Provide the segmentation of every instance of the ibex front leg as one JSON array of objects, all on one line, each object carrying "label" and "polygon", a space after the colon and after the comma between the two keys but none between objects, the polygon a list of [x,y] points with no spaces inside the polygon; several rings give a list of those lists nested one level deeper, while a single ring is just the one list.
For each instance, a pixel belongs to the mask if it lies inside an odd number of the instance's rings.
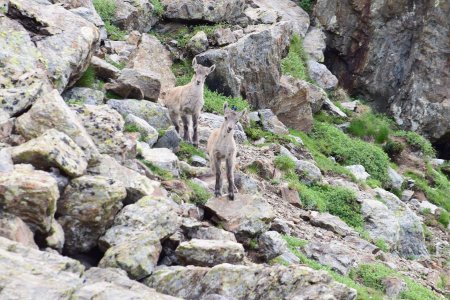
[{"label": "ibex front leg", "polygon": [[234,162],[233,158],[227,158],[226,161],[226,167],[228,183],[228,196],[230,200],[234,200],[234,186],[235,188],[234,181],[234,172],[233,168],[234,166]]},{"label": "ibex front leg", "polygon": [[187,142],[191,142],[191,140],[189,130],[189,119],[187,115],[182,115],[181,117],[182,119],[184,131],[184,140]]},{"label": "ibex front leg", "polygon": [[192,116],[193,128],[193,145],[198,148],[199,143],[198,134],[198,125],[199,113],[198,115],[197,113]]},{"label": "ibex front leg", "polygon": [[215,189],[215,195],[216,197],[220,197],[222,194],[222,187],[221,160],[220,158],[216,158],[214,162],[215,166],[215,174],[216,178]]}]

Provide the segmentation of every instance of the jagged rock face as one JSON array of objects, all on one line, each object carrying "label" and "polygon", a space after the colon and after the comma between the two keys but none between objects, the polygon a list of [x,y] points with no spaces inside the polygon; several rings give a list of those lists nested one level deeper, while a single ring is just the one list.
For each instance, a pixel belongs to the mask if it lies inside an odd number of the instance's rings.
[{"label": "jagged rock face", "polygon": [[373,101],[381,109],[391,112],[398,123],[409,129],[418,131],[425,134],[433,140],[450,141],[450,101],[448,90],[450,83],[448,67],[448,54],[450,47],[448,42],[450,5],[449,1],[399,1],[363,0],[355,1],[319,0],[315,7],[315,14],[325,29],[328,36],[326,63],[337,76],[344,87]]},{"label": "jagged rock face", "polygon": [[131,1],[115,0],[116,8],[115,13],[113,19],[113,23],[117,25],[119,28],[130,31],[131,30],[137,30],[143,32],[148,32],[158,19],[154,13],[154,9],[150,0],[135,0]]},{"label": "jagged rock face", "polygon": [[54,129],[50,129],[41,136],[11,149],[11,155],[14,163],[27,163],[31,164],[37,168],[47,170],[51,167],[56,167],[66,174],[71,177],[77,177],[82,175],[86,171],[87,165],[86,157],[83,152],[71,138],[65,134]]},{"label": "jagged rock face", "polygon": [[107,228],[112,225],[114,217],[122,207],[121,201],[126,197],[126,190],[120,183],[111,179],[101,176],[93,176],[87,175],[75,179],[67,186],[62,197],[58,201],[58,207],[57,211],[60,216],[58,219],[64,229],[66,242],[65,247],[70,253],[87,252],[96,246],[98,240]]},{"label": "jagged rock face", "polygon": [[122,70],[118,78],[114,82],[105,84],[105,89],[113,92],[119,95],[124,98],[139,99],[144,99],[156,101],[158,98],[160,93],[161,85],[158,74],[147,70],[138,70],[126,68]]},{"label": "jagged rock face", "polygon": [[76,87],[69,90],[63,94],[62,95],[62,96],[66,102],[80,102],[84,104],[95,105],[99,105],[103,104],[104,100],[104,94],[102,91],[96,90],[89,88]]},{"label": "jagged rock face", "polygon": [[38,34],[41,38],[35,41],[36,48],[42,55],[44,59],[43,63],[48,67],[48,75],[55,88],[62,92],[66,87],[74,84],[81,76],[86,69],[92,56],[94,50],[99,40],[99,32],[95,25],[81,17],[68,11],[59,5],[50,5],[42,1],[12,0],[9,3],[8,15],[22,23],[30,32],[30,34]]},{"label": "jagged rock face", "polygon": [[224,0],[220,1],[210,0],[163,0],[161,1],[165,8],[164,17],[168,19],[191,21],[205,21],[218,23],[219,22],[224,22],[231,23],[237,19],[243,12],[245,5],[245,0]]},{"label": "jagged rock face", "polygon": [[157,291],[186,299],[199,299],[214,294],[233,299],[333,299],[351,300],[356,298],[356,291],[333,281],[324,271],[314,271],[310,268],[299,266],[285,267],[281,266],[267,267],[261,265],[249,266],[222,264],[212,268],[198,267],[162,267],[156,270],[149,278],[145,280],[145,284],[156,289]]},{"label": "jagged rock face", "polygon": [[92,299],[96,298],[117,300],[122,299],[131,299],[142,300],[146,299],[163,300],[175,300],[179,298],[163,295],[148,287],[136,281],[131,280],[127,277],[125,272],[118,269],[108,269],[92,268],[86,271],[78,261],[50,252],[45,252],[30,248],[4,238],[0,237],[0,299],[20,299],[27,300],[36,299],[36,295],[45,295],[45,299],[65,299],[72,297],[79,299]]},{"label": "jagged rock face", "polygon": [[254,108],[269,108],[268,104],[275,96],[280,84],[281,72],[280,63],[282,58],[286,55],[292,33],[292,24],[288,22],[281,22],[274,25],[268,25],[250,26],[246,29],[248,34],[236,42],[223,48],[210,50],[196,56],[199,63],[206,65],[216,64],[216,70],[208,76],[206,83],[211,89],[219,91],[225,95],[234,97],[243,96]]},{"label": "jagged rock face", "polygon": [[0,236],[22,244],[28,247],[38,249],[38,247],[35,242],[33,233],[27,225],[19,218],[9,213],[1,212],[0,215]]},{"label": "jagged rock face", "polygon": [[68,135],[85,153],[87,157],[90,161],[95,159],[99,154],[98,150],[77,116],[67,105],[56,90],[44,95],[37,100],[29,111],[16,119],[15,125],[18,132],[27,139],[36,138],[48,130],[53,128]]},{"label": "jagged rock face", "polygon": [[0,173],[0,205],[3,211],[13,214],[19,217],[30,226],[33,231],[38,231],[42,233],[46,233],[50,230],[56,207],[56,202],[59,197],[59,193],[57,184],[54,178],[46,172],[22,168],[24,169],[16,169],[12,172]]}]

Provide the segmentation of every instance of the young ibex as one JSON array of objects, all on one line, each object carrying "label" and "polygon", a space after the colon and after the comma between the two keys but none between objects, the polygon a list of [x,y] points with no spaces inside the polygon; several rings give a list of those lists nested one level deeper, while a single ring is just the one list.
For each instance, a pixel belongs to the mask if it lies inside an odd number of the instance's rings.
[{"label": "young ibex", "polygon": [[235,185],[234,182],[234,172],[236,153],[236,144],[234,138],[234,130],[236,125],[240,119],[245,113],[247,111],[237,112],[228,108],[228,105],[225,101],[224,106],[224,121],[220,128],[217,128],[213,130],[208,140],[207,149],[210,159],[212,173],[216,175],[215,190],[215,196],[217,197],[221,196],[222,190],[222,178],[221,165],[222,159],[225,159],[226,165],[226,170],[228,182],[228,196],[230,200],[234,200]]},{"label": "young ibex", "polygon": [[190,83],[186,85],[173,88],[163,94],[160,100],[161,104],[167,107],[169,111],[170,117],[178,133],[180,133],[179,119],[181,116],[184,128],[184,139],[188,142],[192,142],[189,132],[189,116],[191,116],[193,125],[193,142],[194,146],[198,147],[198,132],[197,134],[198,119],[205,101],[203,97],[204,89],[204,84],[207,76],[215,70],[215,65],[208,67],[203,66],[197,63],[196,58],[195,57],[192,63],[195,73]]}]

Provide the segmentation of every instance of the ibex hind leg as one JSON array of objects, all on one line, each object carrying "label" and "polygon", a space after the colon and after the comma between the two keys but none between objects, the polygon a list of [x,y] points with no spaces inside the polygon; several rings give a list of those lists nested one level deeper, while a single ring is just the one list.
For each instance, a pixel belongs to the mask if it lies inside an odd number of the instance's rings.
[{"label": "ibex hind leg", "polygon": [[234,195],[235,190],[233,166],[234,164],[232,159],[231,158],[227,158],[229,159],[226,159],[226,167],[228,183],[228,197],[230,200],[234,200],[235,196]]},{"label": "ibex hind leg", "polygon": [[189,120],[188,115],[182,115],[181,118],[182,118],[184,133],[184,140],[187,142],[191,143],[191,140],[189,130]]},{"label": "ibex hind leg", "polygon": [[215,196],[218,197],[222,196],[222,180],[221,163],[221,159],[216,158],[214,162],[214,168],[216,180],[215,183]]}]

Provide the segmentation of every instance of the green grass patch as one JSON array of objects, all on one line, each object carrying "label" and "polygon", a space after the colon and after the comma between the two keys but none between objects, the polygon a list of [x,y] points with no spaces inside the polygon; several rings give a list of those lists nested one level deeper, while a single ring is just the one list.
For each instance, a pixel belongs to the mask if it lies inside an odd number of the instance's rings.
[{"label": "green grass patch", "polygon": [[383,280],[388,277],[394,276],[404,280],[407,286],[405,291],[400,294],[400,299],[421,300],[428,300],[441,299],[430,290],[408,277],[404,276],[382,264],[378,263],[373,264],[362,264],[357,269],[352,271],[350,277],[367,286],[383,292],[385,291]]},{"label": "green grass patch", "polygon": [[139,129],[137,125],[135,124],[125,124],[124,128],[124,132],[139,132]]},{"label": "green grass patch", "polygon": [[108,56],[106,56],[105,59],[105,61],[114,66],[120,70],[124,69],[126,65],[126,63],[124,62],[116,62],[113,60]]},{"label": "green grass patch", "polygon": [[156,16],[161,17],[164,13],[164,7],[161,2],[160,0],[151,0],[151,4],[153,5],[153,14]]},{"label": "green grass patch", "polygon": [[308,73],[307,62],[307,55],[303,48],[303,41],[298,35],[294,35],[291,40],[289,51],[288,55],[282,60],[281,65],[282,69],[282,73],[286,75],[290,75],[298,79],[307,81],[311,81]]},{"label": "green grass patch", "polygon": [[416,173],[409,171],[404,174],[411,178],[415,181],[415,186],[425,193],[426,196],[429,201],[445,209],[445,210],[450,211],[450,200],[449,196],[450,190],[450,183],[447,177],[440,171],[434,170],[429,164],[427,167],[427,177],[431,179],[429,182],[426,178]]},{"label": "green grass patch", "polygon": [[305,240],[299,239],[299,238],[287,235],[283,235],[283,239],[287,242],[289,248],[294,248],[294,249],[298,248],[302,248],[307,245],[308,242]]},{"label": "green grass patch", "polygon": [[314,6],[314,0],[299,0],[298,3],[299,6],[305,11],[309,14],[311,14]]},{"label": "green grass patch", "polygon": [[442,210],[439,215],[438,220],[445,228],[447,228],[450,222],[450,217],[449,213],[446,210]]},{"label": "green grass patch", "polygon": [[152,32],[150,33],[154,35],[163,43],[167,43],[173,40],[177,40],[177,47],[182,49],[186,47],[192,37],[200,31],[204,31],[208,38],[212,38],[214,33],[217,29],[222,28],[229,26],[228,24],[222,23],[207,25],[195,25],[187,26],[189,25],[180,26],[175,30],[166,33]]},{"label": "green grass patch", "polygon": [[190,197],[190,201],[195,204],[198,205],[203,205],[213,196],[209,191],[199,184],[191,180],[190,180],[186,182],[188,186],[192,191],[192,193]]},{"label": "green grass patch", "polygon": [[319,111],[318,113],[314,115],[314,119],[320,122],[323,122],[333,124],[337,124],[337,125],[345,123],[347,121],[346,118],[335,116],[328,114],[323,111]]},{"label": "green grass patch", "polygon": [[186,161],[190,163],[191,161],[191,157],[195,155],[196,155],[205,159],[207,159],[207,157],[205,153],[201,150],[190,144],[184,141],[181,141],[179,147],[179,151],[175,154],[177,155],[179,159]]},{"label": "green grass patch", "polygon": [[115,93],[111,91],[106,91],[105,94],[105,98],[108,99],[122,99],[124,98]]},{"label": "green grass patch", "polygon": [[76,82],[75,86],[79,87],[94,88],[95,82],[95,71],[93,67],[91,66],[89,66],[78,81]]},{"label": "green grass patch", "polygon": [[337,128],[330,124],[318,122],[314,122],[313,132],[309,135],[314,141],[315,146],[318,151],[327,156],[331,156],[335,157],[337,161],[347,165],[352,165],[359,164],[364,166],[366,171],[375,179],[379,180],[383,184],[388,183],[388,178],[387,169],[389,165],[389,158],[385,152],[380,147],[364,141],[350,137]]},{"label": "green grass patch", "polygon": [[380,249],[385,252],[388,252],[389,251],[389,247],[383,239],[378,239],[375,241],[375,245]]},{"label": "green grass patch", "polygon": [[404,144],[398,141],[388,140],[383,146],[383,150],[387,153],[390,158],[393,159],[399,156],[403,151],[405,147]]},{"label": "green grass patch", "polygon": [[279,169],[285,172],[291,171],[295,171],[296,165],[295,161],[290,157],[286,155],[280,155],[275,158],[274,165]]},{"label": "green grass patch", "polygon": [[421,151],[423,154],[432,158],[436,156],[436,152],[432,145],[428,140],[417,133],[410,131],[397,131],[393,133],[395,136],[402,137],[406,138],[406,142],[415,150],[417,151]]},{"label": "green grass patch", "polygon": [[169,180],[173,179],[173,177],[172,173],[159,167],[148,161],[144,159],[140,159],[140,160],[151,172],[151,173],[160,178],[163,180]]},{"label": "green grass patch", "polygon": [[390,127],[392,122],[387,117],[369,112],[368,112],[352,120],[348,129],[349,133],[360,138],[371,138],[377,143],[381,144],[388,140],[389,135],[390,131]]},{"label": "green grass patch", "polygon": [[225,96],[217,92],[213,91],[206,87],[205,86],[204,93],[204,111],[217,114],[224,114],[223,108],[223,104],[227,101],[230,107],[235,107],[239,112],[249,107],[249,103],[240,97],[234,98]]},{"label": "green grass patch", "polygon": [[114,0],[93,0],[93,4],[96,10],[105,24],[105,28],[111,40],[124,40],[126,32],[121,30],[116,26],[112,22],[115,12],[117,8]]},{"label": "green grass patch", "polygon": [[260,124],[256,122],[251,120],[249,125],[243,128],[248,138],[253,141],[256,141],[262,138],[266,139],[266,143],[277,143],[283,145],[290,144],[288,143],[298,144],[296,140],[294,138],[287,135],[278,135],[264,130]]}]

